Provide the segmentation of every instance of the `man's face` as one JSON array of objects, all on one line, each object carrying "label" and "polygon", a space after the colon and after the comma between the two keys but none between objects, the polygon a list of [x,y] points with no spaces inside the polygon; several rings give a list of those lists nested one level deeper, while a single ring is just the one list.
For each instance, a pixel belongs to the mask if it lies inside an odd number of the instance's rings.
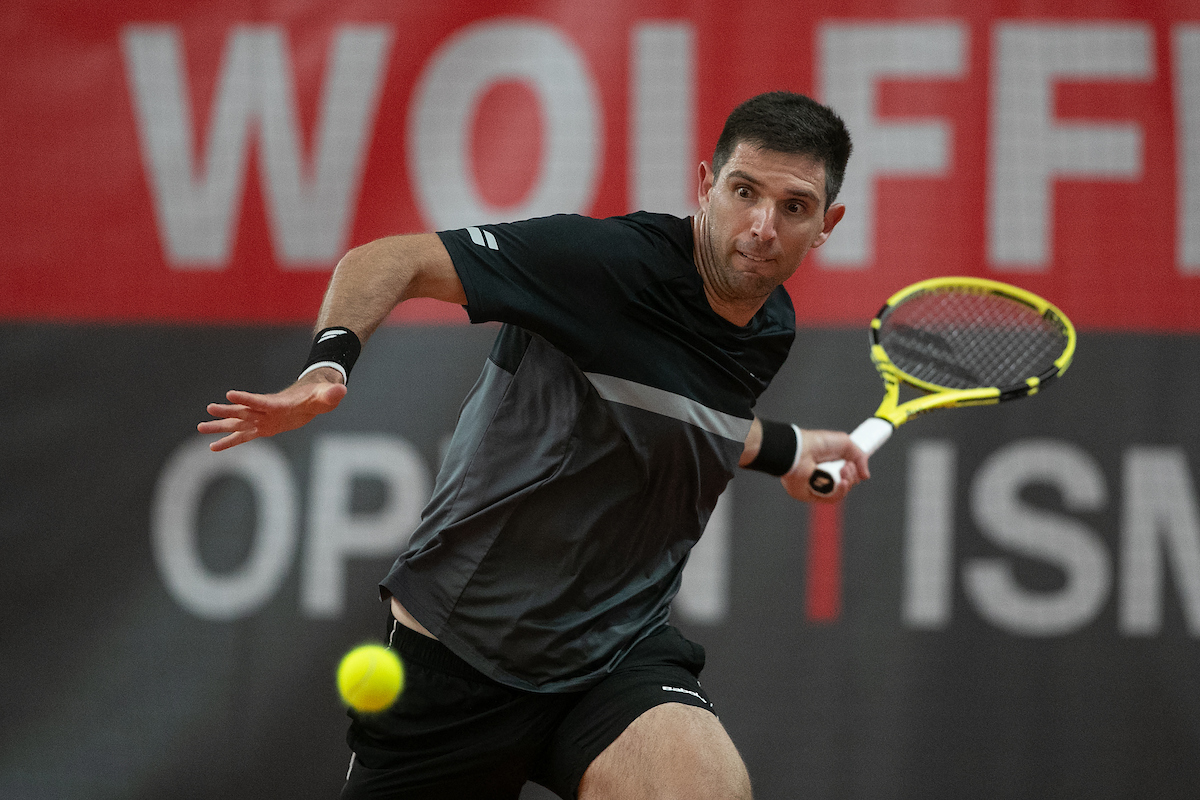
[{"label": "man's face", "polygon": [[775,288],[793,274],[809,250],[823,243],[844,213],[844,206],[834,205],[825,211],[825,169],[822,163],[807,156],[787,154],[739,143],[717,177],[707,162],[700,164],[699,200],[705,228],[712,274],[707,276],[711,289],[727,302],[763,301]]}]

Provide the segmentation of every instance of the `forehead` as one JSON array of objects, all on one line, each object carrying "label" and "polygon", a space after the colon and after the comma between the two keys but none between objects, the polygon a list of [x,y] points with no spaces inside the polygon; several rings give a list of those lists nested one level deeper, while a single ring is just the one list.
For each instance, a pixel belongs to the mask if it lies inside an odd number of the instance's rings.
[{"label": "forehead", "polygon": [[825,199],[825,170],[823,162],[809,155],[786,153],[768,149],[744,142],[739,142],[722,168],[719,180],[749,179],[780,194],[809,195],[816,194],[817,199],[823,203]]}]

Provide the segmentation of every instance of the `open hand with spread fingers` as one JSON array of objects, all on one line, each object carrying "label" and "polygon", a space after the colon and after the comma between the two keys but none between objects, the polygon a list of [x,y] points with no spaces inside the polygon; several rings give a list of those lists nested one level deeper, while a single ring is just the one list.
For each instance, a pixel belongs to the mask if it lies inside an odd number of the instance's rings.
[{"label": "open hand with spread fingers", "polygon": [[308,375],[303,380],[277,393],[259,394],[235,390],[229,391],[226,396],[228,404],[211,403],[206,408],[207,412],[218,419],[198,423],[197,430],[203,434],[227,434],[209,446],[212,451],[221,451],[257,438],[270,436],[301,427],[318,415],[333,411],[348,391],[343,383]]}]

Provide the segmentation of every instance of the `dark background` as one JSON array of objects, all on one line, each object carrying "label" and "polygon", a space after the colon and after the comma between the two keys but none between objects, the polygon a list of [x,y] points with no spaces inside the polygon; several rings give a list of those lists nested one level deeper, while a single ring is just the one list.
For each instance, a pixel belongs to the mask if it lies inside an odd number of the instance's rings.
[{"label": "dark background", "polygon": [[[906,425],[872,461],[874,477],[843,504],[840,605],[832,619],[811,619],[806,610],[810,510],[786,497],[773,478],[746,472],[731,483],[727,607],[719,619],[675,621],[709,650],[704,682],[748,764],[760,798],[1075,797],[1200,797],[1196,752],[1200,723],[1195,606],[1189,611],[1181,584],[1200,579],[1172,550],[1162,569],[1162,626],[1150,636],[1124,633],[1119,622],[1126,454],[1161,447],[1194,463],[1200,432],[1193,410],[1200,345],[1194,338],[1084,334],[1076,363],[1063,380],[1036,397],[1001,406],[931,414]],[[372,339],[341,409],[301,430],[268,440],[289,466],[295,488],[297,551],[276,592],[236,619],[204,619],[173,597],[153,556],[152,510],[168,458],[194,441],[204,405],[231,386],[267,390],[285,386],[307,345],[308,331],[282,328],[82,327],[12,325],[1,328],[0,372],[22,378],[7,391],[0,440],[4,646],[0,651],[0,796],[7,798],[330,797],[337,793],[348,756],[333,675],[339,655],[357,642],[382,636],[385,613],[374,590],[392,557],[351,558],[344,578],[345,609],[333,618],[316,618],[303,608],[301,579],[313,445],[320,436],[371,433],[407,440],[430,466],[489,350],[493,328],[388,328]],[[963,585],[968,561],[999,558],[1029,594],[1049,598],[1070,590],[1064,566],[992,542],[976,522],[974,477],[994,454],[1031,442],[1079,454],[1106,486],[1099,507],[1080,512],[1054,482],[1031,480],[1018,493],[1023,508],[1080,524],[1107,554],[1111,586],[1098,608],[1065,633],[1019,634],[987,620]],[[847,429],[872,411],[880,393],[860,331],[802,331],[787,366],[760,405],[761,414]],[[905,558],[912,452],[931,443],[955,452],[951,605],[944,623],[920,625],[904,619]],[[256,512],[262,500],[245,480],[227,474],[207,481],[195,514],[196,548],[212,575],[236,575],[260,532]],[[388,503],[386,484],[364,473],[356,481],[351,512],[369,517]],[[1192,516],[1173,526],[1197,539],[1195,488],[1177,506]]]}]

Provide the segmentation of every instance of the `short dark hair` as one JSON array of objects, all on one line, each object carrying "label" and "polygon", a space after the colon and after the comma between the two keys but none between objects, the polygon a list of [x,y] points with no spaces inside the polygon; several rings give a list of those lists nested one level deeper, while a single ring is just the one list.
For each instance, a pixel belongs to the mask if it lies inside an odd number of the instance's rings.
[{"label": "short dark hair", "polygon": [[831,204],[840,190],[852,146],[849,133],[842,119],[829,108],[804,95],[783,91],[776,91],[755,96],[743,102],[729,114],[715,148],[712,162],[713,174],[717,177],[739,143],[783,153],[809,156],[822,163],[825,169],[826,209]]}]

